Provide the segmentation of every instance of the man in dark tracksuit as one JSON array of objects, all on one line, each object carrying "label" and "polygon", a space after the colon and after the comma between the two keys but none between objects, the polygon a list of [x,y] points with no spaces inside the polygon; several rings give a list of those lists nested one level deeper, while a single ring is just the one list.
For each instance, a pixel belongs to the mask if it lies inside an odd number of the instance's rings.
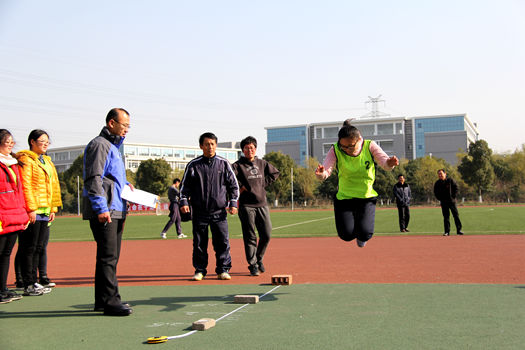
[{"label": "man in dark tracksuit", "polygon": [[405,181],[404,175],[400,174],[398,177],[398,183],[395,184],[393,188],[393,192],[398,210],[399,222],[400,232],[409,232],[408,227],[409,222],[410,218],[410,212],[409,207],[410,205],[411,191],[410,187]]},{"label": "man in dark tracksuit", "polygon": [[230,164],[226,159],[216,155],[217,137],[212,133],[203,133],[199,139],[200,147],[203,151],[203,155],[192,160],[186,167],[182,181],[180,207],[183,214],[189,213],[191,204],[193,236],[193,265],[195,269],[193,280],[200,281],[207,275],[208,255],[207,251],[208,243],[208,226],[212,234],[212,242],[216,257],[216,272],[219,279],[226,280],[232,279],[228,272],[231,268],[231,260],[227,216],[227,212],[233,215],[237,213],[237,204],[239,189],[235,175]]},{"label": "man in dark tracksuit", "polygon": [[457,231],[457,235],[463,235],[462,226],[456,204],[456,197],[458,190],[456,182],[452,179],[448,178],[444,169],[439,169],[438,174],[439,178],[434,185],[434,192],[435,196],[440,202],[444,219],[444,236],[450,236],[450,223],[449,219],[450,215],[449,211],[452,213]]},{"label": "man in dark tracksuit", "polygon": [[106,125],[98,136],[89,142],[84,153],[84,162],[83,177],[84,181],[83,198],[83,219],[89,220],[91,229],[97,245],[95,280],[95,311],[104,311],[104,315],[119,316],[128,316],[133,312],[127,303],[122,303],[118,288],[117,273],[117,265],[120,254],[121,242],[127,208],[126,201],[121,198],[122,189],[127,185],[133,186],[127,182],[125,168],[119,149],[129,128],[129,113],[122,108],[113,108],[106,117]]},{"label": "man in dark tracksuit", "polygon": [[[265,188],[275,181],[279,175],[279,170],[265,160],[256,157],[257,143],[255,138],[249,136],[241,141],[241,146],[244,156],[232,165],[240,186],[239,209],[239,218],[241,222],[246,258],[249,265],[248,268],[252,276],[258,276],[261,272],[265,272],[265,268],[263,262],[264,255],[270,240],[272,226],[266,196],[266,192]],[[256,227],[259,234],[259,241],[257,245]]]}]

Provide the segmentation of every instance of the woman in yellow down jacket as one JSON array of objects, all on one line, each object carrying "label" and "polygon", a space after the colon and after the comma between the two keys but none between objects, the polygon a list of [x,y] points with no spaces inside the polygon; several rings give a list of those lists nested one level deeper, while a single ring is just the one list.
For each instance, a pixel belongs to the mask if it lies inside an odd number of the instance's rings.
[{"label": "woman in yellow down jacket", "polygon": [[28,139],[30,150],[24,150],[17,153],[17,157],[22,166],[21,173],[27,209],[29,213],[30,224],[26,230],[19,235],[19,247],[16,258],[15,269],[18,262],[20,267],[22,283],[24,288],[24,295],[40,295],[50,291],[49,287],[55,287],[54,283],[49,280],[47,273],[47,246],[49,238],[49,225],[54,219],[59,206],[62,206],[60,187],[57,172],[49,156],[45,155],[49,144],[49,135],[43,130],[36,129],[30,132]]}]

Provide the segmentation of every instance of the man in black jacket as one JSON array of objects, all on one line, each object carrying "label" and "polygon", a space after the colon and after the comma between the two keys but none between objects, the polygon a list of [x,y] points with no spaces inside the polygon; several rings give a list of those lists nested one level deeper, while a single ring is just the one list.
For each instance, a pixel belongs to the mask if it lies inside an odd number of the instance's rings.
[{"label": "man in black jacket", "polygon": [[452,179],[448,178],[444,169],[439,169],[437,173],[439,178],[434,185],[434,192],[435,196],[440,202],[444,219],[444,236],[450,236],[450,223],[449,218],[451,212],[453,216],[458,235],[463,235],[462,226],[456,204],[456,197],[458,190],[456,182]]},{"label": "man in black jacket", "polygon": [[200,147],[203,151],[203,155],[196,158],[187,164],[182,181],[180,205],[182,214],[190,213],[190,204],[192,213],[193,245],[193,265],[196,270],[192,280],[199,281],[207,275],[208,255],[207,251],[208,243],[208,226],[212,234],[212,242],[216,257],[216,272],[219,279],[224,280],[230,280],[231,259],[227,217],[227,211],[234,216],[237,212],[237,204],[239,189],[235,175],[228,160],[216,155],[217,137],[212,133],[207,132],[201,135],[199,139]]},{"label": "man in black jacket", "polygon": [[[279,170],[265,160],[256,157],[257,143],[256,138],[249,136],[241,141],[241,146],[244,156],[232,165],[240,187],[239,210],[239,218],[241,222],[246,258],[249,265],[248,268],[252,276],[258,276],[261,272],[265,272],[265,268],[263,264],[264,255],[270,240],[272,226],[271,223],[269,210],[267,205],[266,192],[265,188],[275,181],[279,175]],[[259,242],[257,245],[256,227],[259,234]]]},{"label": "man in black jacket", "polygon": [[183,238],[188,237],[182,232],[181,225],[181,217],[179,212],[180,190],[179,192],[180,178],[175,178],[172,185],[168,190],[168,198],[170,202],[169,209],[169,219],[162,231],[160,235],[162,239],[166,239],[167,237],[166,233],[173,224],[175,224],[178,238]]},{"label": "man in black jacket", "polygon": [[393,188],[393,192],[396,202],[398,210],[399,222],[400,232],[409,232],[408,227],[409,222],[410,218],[410,212],[409,208],[410,204],[411,192],[410,186],[406,183],[404,175],[400,174],[398,177],[398,183],[395,184]]}]

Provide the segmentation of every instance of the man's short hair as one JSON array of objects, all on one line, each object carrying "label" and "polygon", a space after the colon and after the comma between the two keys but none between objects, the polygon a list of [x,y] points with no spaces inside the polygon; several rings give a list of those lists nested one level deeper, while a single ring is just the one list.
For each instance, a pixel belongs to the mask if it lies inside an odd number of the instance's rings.
[{"label": "man's short hair", "polygon": [[179,178],[175,178],[173,181],[173,185],[174,184],[181,181]]},{"label": "man's short hair", "polygon": [[210,132],[205,132],[207,133],[203,133],[199,138],[199,145],[203,146],[204,140],[206,138],[213,139],[217,144],[218,139],[216,135]]},{"label": "man's short hair", "polygon": [[397,176],[399,180],[399,177],[404,177],[404,175],[402,174],[400,174]]},{"label": "man's short hair", "polygon": [[106,119],[106,124],[109,123],[110,120],[113,120],[118,121],[118,117],[120,113],[120,112],[124,112],[125,114],[129,116],[129,114],[125,109],[121,108],[112,108],[108,113]]},{"label": "man's short hair", "polygon": [[256,149],[257,147],[257,140],[252,136],[248,136],[242,140],[240,144],[241,148],[241,150],[243,149],[245,145],[253,144]]},{"label": "man's short hair", "polygon": [[446,174],[446,170],[442,168],[440,169],[438,169],[437,172],[438,173],[441,171]]}]

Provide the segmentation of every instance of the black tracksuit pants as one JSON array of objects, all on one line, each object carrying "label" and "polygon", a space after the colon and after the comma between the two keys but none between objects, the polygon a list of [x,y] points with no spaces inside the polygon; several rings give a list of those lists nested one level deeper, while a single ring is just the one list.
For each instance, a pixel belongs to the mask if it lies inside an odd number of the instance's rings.
[{"label": "black tracksuit pants", "polygon": [[194,212],[192,219],[193,237],[193,265],[195,269],[195,273],[201,272],[203,275],[207,275],[208,257],[208,226],[211,231],[212,237],[212,243],[215,251],[216,263],[215,273],[220,274],[223,272],[229,272],[232,266],[231,261],[229,237],[227,218],[227,213],[225,209],[221,213],[214,215],[200,215]]},{"label": "black tracksuit pants", "polygon": [[120,254],[122,236],[124,227],[125,219],[112,219],[111,223],[104,224],[99,222],[96,217],[90,220],[90,227],[97,245],[95,277],[95,307],[117,306],[121,305],[121,298],[119,293],[117,277],[117,266]]}]

